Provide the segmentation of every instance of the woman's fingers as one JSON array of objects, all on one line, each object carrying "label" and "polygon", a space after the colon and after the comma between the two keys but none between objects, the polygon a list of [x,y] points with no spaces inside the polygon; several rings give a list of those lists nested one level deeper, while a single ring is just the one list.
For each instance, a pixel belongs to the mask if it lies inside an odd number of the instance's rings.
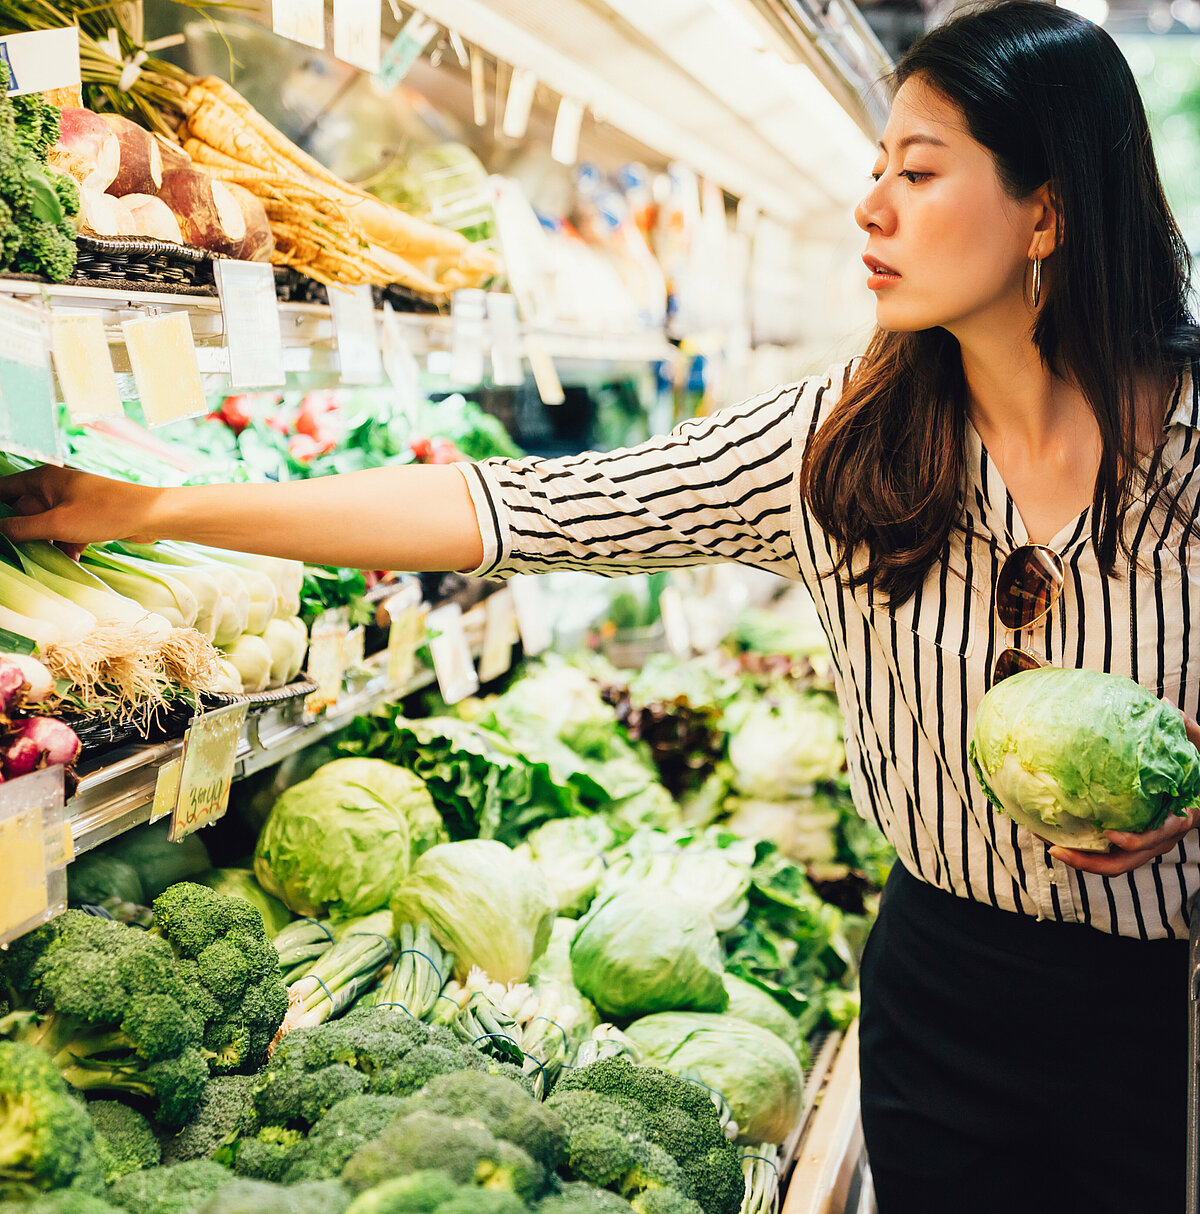
[{"label": "woman's fingers", "polygon": [[1196,825],[1199,810],[1191,809],[1183,816],[1172,816],[1157,830],[1145,832],[1105,831],[1114,848],[1109,853],[1095,853],[1060,847],[1050,848],[1051,856],[1078,870],[1110,876],[1130,871],[1175,848],[1182,837]]},{"label": "woman's fingers", "polygon": [[96,541],[139,538],[144,534],[149,507],[159,490],[86,474],[73,469],[44,466],[0,478],[0,500],[8,503],[15,512],[14,516],[0,520],[0,533],[15,542],[42,540],[60,542],[69,552]]}]

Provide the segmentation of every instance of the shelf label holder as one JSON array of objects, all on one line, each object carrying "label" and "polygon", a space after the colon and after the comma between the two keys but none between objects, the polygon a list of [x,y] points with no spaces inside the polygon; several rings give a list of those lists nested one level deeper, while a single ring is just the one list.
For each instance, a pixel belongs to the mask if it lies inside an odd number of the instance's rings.
[{"label": "shelf label holder", "polygon": [[179,779],[168,837],[170,842],[177,842],[221,817],[227,811],[240,734],[247,718],[248,704],[243,701],[205,712],[195,717],[185,733],[179,769]]},{"label": "shelf label holder", "polygon": [[65,867],[72,855],[65,845],[69,825],[64,818],[63,767],[55,765],[0,784],[0,850],[5,858],[5,878],[0,884],[0,945],[4,945],[66,908]]},{"label": "shelf label holder", "polygon": [[431,634],[430,645],[435,673],[440,691],[447,704],[454,704],[479,691],[479,681],[463,625],[461,605],[449,603],[429,612],[426,617],[426,624]]}]

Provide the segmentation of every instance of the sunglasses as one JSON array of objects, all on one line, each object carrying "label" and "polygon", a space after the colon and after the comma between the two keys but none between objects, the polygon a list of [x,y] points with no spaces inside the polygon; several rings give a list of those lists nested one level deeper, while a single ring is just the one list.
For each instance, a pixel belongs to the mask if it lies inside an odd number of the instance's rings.
[{"label": "sunglasses", "polygon": [[[996,590],[996,617],[1007,632],[1017,632],[1031,628],[1046,616],[1062,593],[1065,575],[1061,558],[1054,550],[1042,545],[1028,544],[1014,549],[1004,561],[999,574]],[[1001,651],[995,661],[992,674],[993,685],[1012,675],[1044,666],[1045,662],[1031,652],[1011,645]]]}]

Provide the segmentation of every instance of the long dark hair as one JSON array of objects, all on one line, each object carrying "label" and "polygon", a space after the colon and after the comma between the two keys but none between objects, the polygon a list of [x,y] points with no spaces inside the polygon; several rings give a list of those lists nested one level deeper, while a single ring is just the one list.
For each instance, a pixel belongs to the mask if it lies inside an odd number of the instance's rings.
[{"label": "long dark hair", "polygon": [[[1161,189],[1143,105],[1127,62],[1107,32],[1069,11],[1032,0],[1010,0],[960,15],[914,43],[893,74],[893,91],[915,76],[960,108],[970,135],[993,154],[1000,182],[1013,198],[1025,198],[1049,181],[1059,209],[1061,236],[1032,334],[1046,366],[1081,389],[1098,422],[1103,448],[1093,496],[1092,538],[1105,574],[1114,572],[1138,461],[1138,377],[1163,378],[1198,347],[1189,312],[1190,256]],[[869,586],[894,606],[908,599],[947,550],[948,539],[961,518],[965,466],[966,388],[957,340],[943,328],[914,332],[876,331],[840,402],[807,446],[801,469],[801,494],[815,518],[836,543],[841,560],[835,572],[851,587]]]}]

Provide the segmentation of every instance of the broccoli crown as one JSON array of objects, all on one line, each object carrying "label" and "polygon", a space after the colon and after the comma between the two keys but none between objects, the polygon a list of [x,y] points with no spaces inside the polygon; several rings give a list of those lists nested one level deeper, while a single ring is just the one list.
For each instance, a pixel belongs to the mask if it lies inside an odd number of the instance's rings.
[{"label": "broccoli crown", "polygon": [[212,1157],[221,1146],[232,1141],[239,1135],[253,1135],[257,1129],[257,1117],[251,1096],[255,1080],[253,1076],[235,1075],[215,1076],[206,1086],[191,1118],[180,1132],[161,1135],[162,1163],[167,1166],[188,1160]]},{"label": "broccoli crown", "polygon": [[463,1070],[490,1072],[495,1064],[471,1047],[462,1045],[443,1026],[430,1027],[397,1008],[356,1009],[345,1016],[314,1027],[296,1029],[284,1036],[255,1084],[254,1101],[263,1123],[307,1127],[321,1118],[336,1102],[357,1094],[409,1096],[440,1075]]},{"label": "broccoli crown", "polygon": [[702,1206],[676,1190],[668,1189],[646,1190],[632,1199],[632,1207],[636,1214],[703,1214]]},{"label": "broccoli crown", "polygon": [[361,1146],[349,1160],[341,1176],[344,1183],[358,1194],[392,1178],[427,1169],[441,1170],[458,1184],[482,1184],[489,1188],[530,1195],[542,1184],[542,1171],[526,1153],[512,1144],[496,1139],[484,1125],[474,1120],[459,1120],[420,1111],[393,1120],[378,1138]]},{"label": "broccoli crown", "polygon": [[121,1093],[148,1099],[164,1126],[181,1126],[193,1110],[209,1074],[200,1051],[201,1026],[188,1010],[188,994],[167,944],[137,928],[70,910],[14,942],[0,963],[0,972],[15,996],[14,1010],[35,1011],[15,1033],[16,1039],[38,1047],[52,1058],[65,1079],[78,1090]]},{"label": "broccoli crown", "polygon": [[290,1154],[282,1179],[288,1184],[338,1177],[347,1161],[363,1143],[375,1139],[396,1116],[404,1102],[394,1096],[358,1095],[338,1102],[317,1122],[308,1135]]},{"label": "broccoli crown", "polygon": [[197,1210],[197,1214],[343,1214],[352,1200],[349,1192],[338,1183],[330,1180],[286,1186],[251,1180],[239,1179],[224,1185]]},{"label": "broccoli crown", "polygon": [[31,1201],[0,1201],[0,1214],[127,1214],[118,1209],[103,1198],[83,1193],[74,1187],[44,1194]]},{"label": "broccoli crown", "polygon": [[527,1205],[512,1193],[474,1189],[462,1190],[449,1200],[436,1208],[435,1214],[527,1214]]},{"label": "broccoli crown", "polygon": [[218,1164],[208,1160],[195,1160],[164,1168],[157,1168],[130,1173],[117,1181],[109,1190],[109,1198],[129,1214],[194,1214],[222,1187],[235,1181],[230,1173]]},{"label": "broccoli crown", "polygon": [[256,1135],[238,1140],[227,1152],[221,1151],[216,1158],[221,1162],[228,1162],[239,1176],[280,1184],[291,1163],[293,1154],[306,1140],[300,1131],[276,1126],[264,1126]]},{"label": "broccoli crown", "polygon": [[278,954],[266,936],[259,910],[248,902],[190,882],[181,882],[168,888],[154,900],[154,933],[166,938],[179,962],[179,970],[186,987],[189,1007],[203,1023],[203,1049],[214,1074],[259,1068],[287,1009],[287,990],[279,969]]},{"label": "broccoli crown", "polygon": [[437,1208],[455,1197],[460,1187],[447,1173],[435,1170],[421,1170],[406,1175],[390,1179],[361,1193],[352,1203],[345,1214],[436,1214]]},{"label": "broccoli crown", "polygon": [[74,225],[71,218],[78,210],[78,191],[61,183],[62,175],[46,168],[45,153],[58,137],[58,117],[47,114],[47,102],[0,97],[0,269],[39,274],[57,280],[69,277],[75,266]]},{"label": "broccoli crown", "polygon": [[527,1154],[549,1171],[556,1169],[564,1151],[565,1143],[563,1126],[557,1114],[529,1094],[526,1089],[506,1077],[471,1071],[459,1071],[437,1075],[421,1090],[404,1102],[406,1111],[424,1110],[453,1118],[471,1118],[484,1122],[495,1136],[521,1147]]},{"label": "broccoli crown", "polygon": [[88,1103],[88,1112],[95,1128],[97,1150],[104,1169],[105,1182],[109,1184],[131,1172],[160,1165],[161,1159],[161,1147],[145,1117],[127,1105],[117,1101],[99,1100]]},{"label": "broccoli crown", "polygon": [[[596,1124],[613,1128],[630,1140],[642,1142],[653,1149],[654,1161],[617,1184],[595,1181],[628,1194],[658,1187],[674,1188],[700,1206],[703,1214],[738,1214],[746,1188],[736,1149],[725,1138],[715,1106],[705,1088],[655,1068],[636,1065],[623,1056],[613,1056],[563,1074],[547,1104],[559,1114],[568,1130],[568,1159],[572,1161],[578,1149],[581,1160],[594,1158],[574,1142],[578,1134],[586,1146],[588,1128]],[[657,1155],[664,1153],[678,1166],[679,1179],[662,1183]]]},{"label": "broccoli crown", "polygon": [[76,1186],[77,1191],[99,1193],[103,1188],[103,1173],[95,1142],[95,1130],[84,1106],[69,1090],[55,1066],[42,1052],[18,1043],[0,1042],[0,1198],[26,1196],[32,1191]]},{"label": "broccoli crown", "polygon": [[538,1214],[630,1214],[631,1206],[625,1199],[608,1190],[580,1182],[563,1184],[561,1192],[548,1197],[536,1207]]}]

